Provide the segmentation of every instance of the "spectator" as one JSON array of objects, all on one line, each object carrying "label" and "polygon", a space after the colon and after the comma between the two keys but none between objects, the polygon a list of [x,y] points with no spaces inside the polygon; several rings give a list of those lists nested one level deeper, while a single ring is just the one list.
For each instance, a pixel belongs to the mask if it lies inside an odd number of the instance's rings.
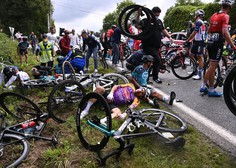
[{"label": "spectator", "polygon": [[37,61],[41,63],[40,65],[43,66],[53,67],[53,63],[55,55],[54,46],[49,42],[46,34],[44,34],[43,37],[43,41],[42,41],[38,44],[38,48],[36,52],[36,57]]},{"label": "spectator", "polygon": [[107,40],[108,54],[110,56],[112,56],[112,50],[111,41],[111,37],[114,33],[114,31],[116,27],[116,25],[112,25],[110,30],[109,28],[106,33]]},{"label": "spectator", "polygon": [[19,55],[20,59],[20,63],[22,66],[22,56],[25,55],[25,61],[28,66],[28,49],[29,45],[28,38],[27,36],[23,36],[23,41],[21,42],[19,42],[17,49],[17,54]]},{"label": "spectator", "polygon": [[7,66],[1,71],[0,76],[0,86],[5,80],[7,81],[4,86],[4,87],[9,88],[9,87],[14,81],[18,80],[19,84],[23,84],[21,83],[30,79],[28,74],[26,72],[22,71],[17,67],[13,66]]},{"label": "spectator", "polygon": [[18,40],[19,43],[21,41],[22,33],[21,34],[19,30],[15,35],[15,36]]},{"label": "spectator", "polygon": [[50,42],[53,46],[55,51],[58,49],[60,49],[59,45],[59,41],[57,40],[56,31],[55,27],[53,25],[51,28],[50,26],[50,31],[51,32],[47,33],[48,42]]},{"label": "spectator", "polygon": [[79,39],[77,35],[76,36],[75,31],[73,28],[72,31],[70,35],[69,34],[70,40],[70,47],[73,48],[74,46],[79,44]]},{"label": "spectator", "polygon": [[99,51],[101,47],[99,42],[93,37],[88,35],[88,33],[84,31],[83,31],[81,35],[83,38],[83,51],[85,51],[86,44],[88,48],[88,49],[86,57],[86,65],[85,72],[87,72],[89,67],[89,60],[92,54],[93,54],[94,62],[94,72],[97,73],[98,71],[98,60],[97,55],[98,49]]},{"label": "spectator", "polygon": [[30,43],[32,47],[32,53],[35,54],[36,48],[36,36],[33,31],[30,36]]},{"label": "spectator", "polygon": [[66,56],[71,49],[70,46],[70,42],[69,31],[67,30],[66,29],[64,33],[66,34],[61,38],[60,43],[61,55],[64,56]]},{"label": "spectator", "polygon": [[111,35],[111,39],[112,53],[113,51],[112,57],[113,55],[112,60],[112,64],[115,66],[121,66],[118,64],[119,58],[119,46],[121,38],[121,31],[119,27],[116,27],[112,36]]}]

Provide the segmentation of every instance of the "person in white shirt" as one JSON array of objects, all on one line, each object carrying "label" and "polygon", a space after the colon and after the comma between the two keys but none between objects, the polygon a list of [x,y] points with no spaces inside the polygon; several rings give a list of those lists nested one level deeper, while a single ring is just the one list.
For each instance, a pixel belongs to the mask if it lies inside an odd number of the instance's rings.
[{"label": "person in white shirt", "polygon": [[21,84],[25,81],[29,80],[30,78],[28,74],[25,72],[18,69],[20,68],[13,66],[7,66],[1,71],[0,76],[0,85],[2,84],[6,77],[6,81],[7,81],[4,86],[4,87],[8,88],[15,80],[18,80],[19,84]]},{"label": "person in white shirt", "polygon": [[54,50],[57,48],[58,50],[60,48],[59,45],[58,39],[57,39],[55,27],[50,27],[50,31],[51,32],[47,33],[48,42],[50,42],[54,47],[55,45]]},{"label": "person in white shirt", "polygon": [[70,45],[72,49],[75,45],[79,45],[79,39],[77,35],[76,36],[75,31],[73,28],[72,31],[70,35],[69,34],[70,40]]}]

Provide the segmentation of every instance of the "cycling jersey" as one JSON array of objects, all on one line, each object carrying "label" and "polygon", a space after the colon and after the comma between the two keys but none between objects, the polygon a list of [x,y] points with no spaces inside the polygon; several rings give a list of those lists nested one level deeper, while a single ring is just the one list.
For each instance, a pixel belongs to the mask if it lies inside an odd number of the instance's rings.
[{"label": "cycling jersey", "polygon": [[134,66],[134,68],[142,63],[142,58],[145,53],[144,54],[143,50],[139,50],[135,52],[131,55],[131,56],[127,58],[127,62],[132,65]]},{"label": "cycling jersey", "polygon": [[136,67],[132,73],[132,77],[136,80],[138,84],[142,86],[146,86],[147,85],[148,75],[148,69],[146,69],[142,66],[144,65],[140,65]]},{"label": "cycling jersey", "polygon": [[230,18],[228,14],[224,12],[221,12],[221,11],[217,13],[214,13],[210,19],[210,22],[209,33],[220,33],[222,36],[222,28],[228,28],[229,26],[229,18]]},{"label": "cycling jersey", "polygon": [[116,89],[113,95],[114,97],[114,104],[118,106],[120,105],[131,104],[130,108],[134,108],[138,106],[140,102],[138,98],[134,96],[135,88],[133,84],[129,83],[130,84],[123,84],[119,86],[117,90]]},{"label": "cycling jersey", "polygon": [[202,20],[200,18],[198,21],[197,19],[196,25],[194,30],[196,33],[195,37],[195,41],[205,41],[205,37],[206,27]]}]

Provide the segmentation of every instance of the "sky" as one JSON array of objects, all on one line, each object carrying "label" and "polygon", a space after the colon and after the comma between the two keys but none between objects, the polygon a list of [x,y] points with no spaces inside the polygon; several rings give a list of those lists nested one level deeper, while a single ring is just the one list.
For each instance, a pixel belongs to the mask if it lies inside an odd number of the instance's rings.
[{"label": "sky", "polygon": [[[80,33],[83,29],[93,30],[91,31],[99,32],[102,27],[104,17],[110,12],[116,11],[117,3],[123,2],[120,0],[51,0],[54,7],[53,19],[55,20],[55,23],[57,34],[59,34],[59,27],[64,28],[70,30],[75,29],[76,33]],[[150,9],[155,6],[160,7],[162,11],[160,17],[162,19],[163,19],[168,8],[175,5],[176,0],[131,0],[136,3],[140,5],[144,5]],[[214,1],[213,0],[201,0],[205,3],[209,3]]]}]

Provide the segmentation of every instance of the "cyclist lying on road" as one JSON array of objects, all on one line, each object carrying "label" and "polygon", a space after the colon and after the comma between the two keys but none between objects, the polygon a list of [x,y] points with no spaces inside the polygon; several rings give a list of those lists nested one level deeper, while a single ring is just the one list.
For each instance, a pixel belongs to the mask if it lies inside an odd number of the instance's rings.
[{"label": "cyclist lying on road", "polygon": [[[138,66],[133,70],[131,79],[130,79],[136,88],[139,88],[136,90],[136,94],[138,94],[138,97],[144,98],[150,104],[151,104],[156,107],[159,108],[158,101],[158,99],[167,103],[170,105],[172,105],[174,100],[176,96],[175,92],[172,91],[170,94],[171,95],[167,97],[159,93],[158,92],[155,88],[149,88],[147,87],[148,73],[150,67],[152,66],[154,59],[151,55],[144,55],[142,58],[142,60],[143,64]],[[149,98],[154,98],[153,101]]]},{"label": "cyclist lying on road", "polygon": [[[112,88],[109,94],[105,92],[105,88],[101,87],[103,86],[99,86],[93,91],[102,95],[106,98],[109,105],[112,113],[111,116],[113,118],[121,118],[121,119],[125,118],[127,114],[126,113],[122,113],[118,106],[128,104],[130,104],[129,108],[136,108],[140,103],[140,102],[137,96],[136,98],[135,92],[135,88],[132,83],[127,83],[129,84],[116,85]],[[92,99],[88,101],[87,105],[83,111],[81,113],[81,119],[86,116],[89,112],[90,107],[96,102],[96,99]],[[105,123],[106,122],[106,118],[100,120],[101,123]]]}]

